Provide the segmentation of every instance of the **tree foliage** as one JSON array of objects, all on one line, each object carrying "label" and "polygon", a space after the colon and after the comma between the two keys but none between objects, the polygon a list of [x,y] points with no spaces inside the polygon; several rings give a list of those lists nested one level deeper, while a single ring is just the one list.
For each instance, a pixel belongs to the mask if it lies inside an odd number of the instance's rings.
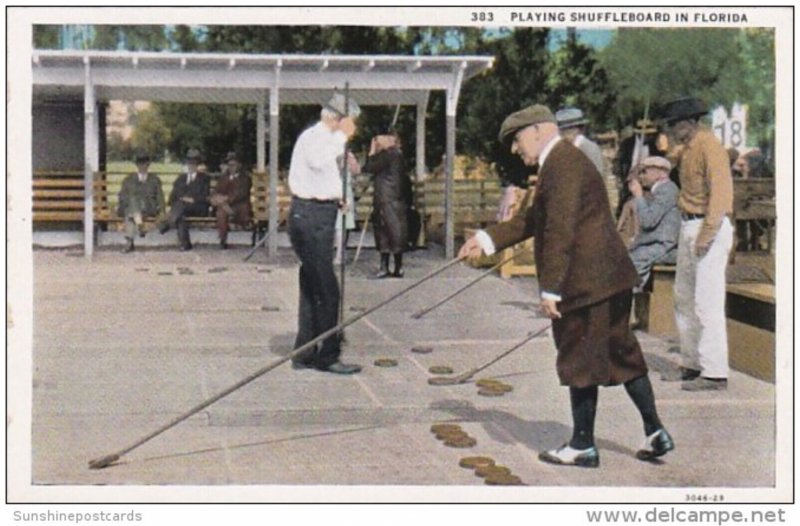
[{"label": "tree foliage", "polygon": [[[171,142],[172,130],[164,123],[158,107],[154,105],[148,109],[137,112],[136,123],[131,139],[131,145],[134,150],[147,152],[152,159],[160,159],[163,155],[164,151],[169,148]],[[123,155],[127,153],[128,155],[120,158],[125,159],[130,159],[130,149],[120,145],[118,147]]]},{"label": "tree foliage", "polygon": [[[494,55],[494,67],[464,84],[459,101],[457,151],[496,162],[505,154],[496,141],[497,128],[508,113],[534,103],[545,103],[554,110],[565,105],[580,107],[589,118],[595,131],[626,126],[641,118],[646,107],[652,117],[658,104],[676,96],[696,94],[711,104],[747,103],[750,108],[749,136],[762,143],[774,142],[775,82],[774,33],[767,29],[668,29],[634,28],[617,30],[610,44],[600,51],[577,41],[573,31],[562,46],[552,47],[547,28],[485,29],[472,27],[287,26],[239,25],[185,26],[94,25],[94,49],[168,50],[192,52],[443,55],[454,54]],[[158,156],[165,148],[178,157],[189,147],[199,147],[213,163],[229,150],[236,150],[248,163],[255,163],[256,109],[249,104],[214,105],[154,103],[152,112],[142,116],[134,141]],[[280,126],[280,165],[286,167],[297,135],[318,119],[319,107],[315,105],[282,106]],[[442,92],[433,92],[427,110],[426,162],[430,168],[440,164],[445,145],[445,98]],[[354,145],[356,151],[368,149],[370,137],[392,121],[396,107],[365,107]],[[397,126],[410,159],[415,153],[415,110],[404,106],[399,112]],[[34,25],[34,46],[40,49],[58,47],[60,26]]]},{"label": "tree foliage", "polygon": [[618,30],[614,39],[600,54],[602,63],[609,76],[611,90],[617,95],[616,114],[618,123],[630,123],[641,117],[649,104],[650,116],[658,104],[679,96],[698,96],[711,105],[723,104],[729,109],[734,102],[747,103],[750,107],[749,127],[759,140],[767,139],[774,124],[774,88],[775,84],[774,37],[772,30],[699,28],[654,30],[637,28]]}]

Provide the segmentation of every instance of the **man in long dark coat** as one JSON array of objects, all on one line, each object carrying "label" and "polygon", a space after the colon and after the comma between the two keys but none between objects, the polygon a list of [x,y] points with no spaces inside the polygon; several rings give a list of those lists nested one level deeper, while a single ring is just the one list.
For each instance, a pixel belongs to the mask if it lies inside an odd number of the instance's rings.
[{"label": "man in long dark coat", "polygon": [[[373,228],[376,244],[381,257],[380,268],[376,278],[392,277],[403,277],[402,257],[408,246],[408,216],[407,212],[411,205],[412,197],[411,182],[404,170],[403,155],[396,135],[389,133],[375,137],[372,142],[370,153],[362,171],[374,175],[373,218]],[[394,256],[394,270],[390,274],[389,269],[390,254]]]},{"label": "man in long dark coat", "polygon": [[209,210],[209,200],[210,180],[207,174],[197,170],[201,159],[200,151],[192,149],[187,152],[186,161],[187,171],[179,176],[175,181],[169,199],[170,209],[166,224],[160,225],[160,230],[163,235],[169,228],[177,228],[180,251],[187,251],[192,249],[187,220],[188,217],[207,217]]},{"label": "man in long dark coat", "polygon": [[552,321],[557,354],[556,368],[561,384],[569,386],[574,428],[572,439],[561,447],[540,453],[539,459],[548,463],[594,467],[599,466],[599,454],[594,443],[594,421],[599,386],[623,384],[643,417],[646,441],[636,454],[642,461],[662,456],[675,446],[659,419],[653,393],[640,347],[629,327],[631,291],[638,278],[625,248],[615,228],[603,179],[591,161],[571,143],[560,138],[554,115],[546,106],[535,105],[512,114],[502,123],[500,142],[511,142],[511,151],[518,154],[528,166],[540,165],[538,184],[532,206],[525,211],[470,238],[461,249],[460,256],[473,258],[505,248],[531,237],[535,237],[535,257],[538,273],[542,310]]}]

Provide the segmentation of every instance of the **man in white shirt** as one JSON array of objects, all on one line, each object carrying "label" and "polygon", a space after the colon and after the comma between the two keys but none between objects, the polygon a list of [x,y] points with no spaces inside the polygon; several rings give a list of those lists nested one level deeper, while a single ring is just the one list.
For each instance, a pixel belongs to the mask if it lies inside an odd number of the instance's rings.
[{"label": "man in white shirt", "polygon": [[[338,311],[340,292],[333,265],[333,244],[337,211],[342,207],[349,206],[342,193],[342,173],[345,144],[356,131],[355,120],[361,112],[359,106],[352,100],[347,104],[344,96],[338,93],[322,108],[320,122],[300,134],[293,151],[288,178],[292,199],[289,221],[289,233],[292,246],[300,261],[299,277],[300,293],[298,316],[298,332],[295,342],[295,350],[338,324]],[[354,374],[361,370],[361,366],[342,363],[339,359],[341,352],[341,335],[333,335],[317,345],[293,357],[293,368],[298,369],[314,369],[340,374]],[[351,154],[347,160],[351,173],[356,173],[359,167]]]},{"label": "man in white shirt", "polygon": [[586,125],[589,121],[584,116],[582,110],[575,108],[565,108],[556,112],[556,119],[562,137],[571,142],[579,149],[590,159],[597,169],[601,176],[605,175],[604,159],[600,147],[584,135]]}]

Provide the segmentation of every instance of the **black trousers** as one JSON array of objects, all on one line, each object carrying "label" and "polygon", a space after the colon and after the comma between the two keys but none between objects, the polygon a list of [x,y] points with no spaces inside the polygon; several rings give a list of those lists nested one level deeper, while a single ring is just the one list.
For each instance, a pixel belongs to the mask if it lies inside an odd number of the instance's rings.
[{"label": "black trousers", "polygon": [[[333,264],[333,245],[338,202],[322,202],[293,198],[289,220],[289,234],[292,246],[300,261],[299,288],[298,332],[295,342],[295,349],[307,343],[320,334],[338,325],[338,311],[340,292]],[[340,335],[336,334],[323,340],[322,345],[310,349],[296,357],[295,361],[314,366],[324,368],[338,361],[340,353]]]},{"label": "black trousers", "polygon": [[176,228],[179,242],[183,246],[187,246],[191,245],[188,224],[185,217],[204,217],[208,216],[208,205],[204,204],[192,204],[177,200],[171,207],[168,215],[167,220],[171,228]]}]

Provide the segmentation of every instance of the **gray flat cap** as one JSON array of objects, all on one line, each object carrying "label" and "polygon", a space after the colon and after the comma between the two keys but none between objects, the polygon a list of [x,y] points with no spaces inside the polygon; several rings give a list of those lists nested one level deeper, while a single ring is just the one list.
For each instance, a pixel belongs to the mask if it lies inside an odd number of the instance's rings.
[{"label": "gray flat cap", "polygon": [[657,156],[650,156],[645,159],[640,163],[639,168],[647,168],[651,167],[661,169],[668,172],[671,171],[672,167],[670,161],[663,157]]},{"label": "gray flat cap", "polygon": [[582,126],[590,122],[585,117],[581,109],[575,108],[565,108],[556,112],[556,118],[559,129],[565,129],[578,126]]},{"label": "gray flat cap", "polygon": [[345,110],[346,102],[344,94],[338,92],[333,94],[332,98],[325,104],[325,107],[343,116],[347,115],[350,117],[356,118],[360,115],[361,111],[359,106],[351,96],[349,99],[349,107]]},{"label": "gray flat cap", "polygon": [[556,123],[556,119],[550,109],[543,105],[537,104],[518,111],[511,114],[503,121],[498,137],[501,142],[508,142],[519,130],[531,125],[547,122]]}]

